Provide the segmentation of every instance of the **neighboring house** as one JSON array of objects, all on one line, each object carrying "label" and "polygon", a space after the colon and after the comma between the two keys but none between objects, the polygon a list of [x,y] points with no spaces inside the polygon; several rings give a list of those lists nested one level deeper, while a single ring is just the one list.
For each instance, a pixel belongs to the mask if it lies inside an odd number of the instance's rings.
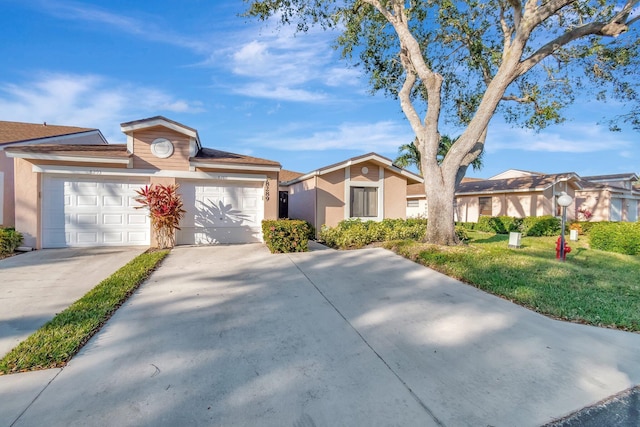
[{"label": "neighboring house", "polygon": [[[561,173],[563,174],[529,175],[517,177],[476,181],[461,183],[456,192],[456,220],[464,222],[477,222],[480,216],[509,216],[521,218],[532,216],[537,217],[547,215],[561,216],[561,208],[556,201],[561,192],[565,192],[572,197],[575,197],[575,192],[580,189],[580,178],[574,173]],[[574,209],[570,206],[567,210],[568,218],[573,218]]]},{"label": "neighboring house", "polygon": [[[425,194],[424,182],[418,184],[411,184],[407,186],[407,191],[406,216],[412,218],[428,218],[428,207]],[[461,183],[480,181],[483,179],[464,177]]]},{"label": "neighboring house", "polygon": [[321,225],[335,226],[341,221],[348,218],[360,218],[364,220],[381,220],[385,218],[406,218],[407,185],[423,182],[421,177],[407,170],[395,167],[390,159],[374,153],[370,153],[340,162],[282,182],[280,187],[288,189],[288,217],[309,221],[319,232]]},{"label": "neighboring house", "polygon": [[621,174],[590,176],[581,177],[582,190],[576,192],[576,203],[577,217],[584,221],[588,215],[591,221],[621,221],[636,222],[639,216],[640,200],[640,189],[634,188],[634,184],[638,181],[638,175],[631,173]]},{"label": "neighboring house", "polygon": [[[504,215],[522,218],[530,216],[561,215],[561,208],[556,201],[558,195],[563,191],[570,195],[574,200],[567,210],[568,219],[586,219],[584,212],[587,211],[591,221],[637,221],[640,207],[640,191],[633,186],[639,177],[634,173],[580,177],[576,173],[548,174],[510,169],[486,180],[463,180],[456,192],[455,208],[456,220],[466,222],[476,222],[480,216],[499,216]],[[424,190],[418,186],[410,186],[408,190],[407,203],[407,216],[425,216],[428,211]]]},{"label": "neighboring house", "polygon": [[50,125],[46,123],[37,124],[6,121],[0,121],[0,226],[9,227],[14,226],[15,222],[14,195],[14,160],[6,156],[4,149],[11,147],[24,146],[40,144],[68,144],[101,145],[108,144],[99,130],[95,129],[67,126]]},{"label": "neighboring house", "polygon": [[146,211],[137,209],[136,190],[151,184],[179,184],[186,214],[177,237],[177,244],[258,242],[262,240],[261,219],[278,218],[278,174],[281,168],[278,162],[202,147],[198,131],[162,116],[122,123],[121,129],[127,136],[127,144],[93,145],[31,145],[5,148],[7,156],[15,159],[16,227],[25,236],[25,245],[40,248],[73,246],[150,245],[152,239],[149,219]]}]

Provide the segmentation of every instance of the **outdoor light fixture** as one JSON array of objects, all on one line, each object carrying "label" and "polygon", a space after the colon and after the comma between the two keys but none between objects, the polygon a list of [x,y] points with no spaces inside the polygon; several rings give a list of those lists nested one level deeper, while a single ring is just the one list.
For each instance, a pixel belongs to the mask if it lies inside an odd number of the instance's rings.
[{"label": "outdoor light fixture", "polygon": [[565,236],[566,214],[566,208],[572,203],[573,199],[567,193],[563,191],[557,199],[558,205],[562,207],[561,233],[560,240],[560,255],[559,259],[564,262],[565,254]]}]

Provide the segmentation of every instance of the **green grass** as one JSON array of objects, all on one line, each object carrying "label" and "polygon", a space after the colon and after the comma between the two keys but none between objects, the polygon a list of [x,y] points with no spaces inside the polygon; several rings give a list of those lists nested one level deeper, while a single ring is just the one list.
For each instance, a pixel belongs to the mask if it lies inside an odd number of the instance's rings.
[{"label": "green grass", "polygon": [[0,361],[0,375],[5,374],[64,366],[101,327],[149,275],[157,265],[170,251],[164,250],[143,253],[121,268],[90,291],[18,345]]},{"label": "green grass", "polygon": [[406,240],[385,243],[385,247],[415,261],[484,290],[546,315],[570,321],[631,331],[640,332],[640,257],[589,249],[587,237],[582,236],[578,242],[568,242],[572,249],[564,263],[555,260],[555,247],[556,237],[522,237],[522,249],[508,249],[508,236],[477,232],[469,232],[470,244],[453,247],[442,247]]}]

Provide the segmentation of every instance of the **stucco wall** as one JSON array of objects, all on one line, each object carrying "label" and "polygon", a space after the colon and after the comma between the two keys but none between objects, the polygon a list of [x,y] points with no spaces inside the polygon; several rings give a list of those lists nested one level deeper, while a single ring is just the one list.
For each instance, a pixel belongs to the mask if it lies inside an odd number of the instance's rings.
[{"label": "stucco wall", "polygon": [[[176,170],[189,170],[189,157],[190,137],[164,127],[156,127],[133,132],[133,145],[134,149],[133,168],[138,169],[153,169]],[[170,157],[163,159],[156,157],[151,150],[151,143],[158,138],[165,138],[171,141],[174,146],[174,152]]]},{"label": "stucco wall", "polygon": [[582,220],[586,220],[586,218],[577,213],[577,210],[583,208],[587,209],[592,213],[592,217],[588,220],[593,222],[602,221],[608,221],[610,212],[610,200],[608,191],[579,191],[576,195],[575,206],[578,219]]},{"label": "stucco wall", "polygon": [[[317,222],[318,226],[325,225],[332,227],[336,226],[339,222],[345,219],[345,173],[344,168],[330,173],[318,176],[317,195]],[[378,168],[376,167],[376,173],[378,173]]]},{"label": "stucco wall", "polygon": [[0,225],[6,227],[10,227],[14,225],[14,163],[12,158],[8,158],[3,150],[0,150],[0,171],[2,174],[2,191],[3,195],[0,199],[0,205],[2,213],[0,217]]},{"label": "stucco wall", "polygon": [[406,178],[385,169],[384,174],[384,218],[406,218],[407,213],[406,204],[406,191],[407,187],[406,182]]},{"label": "stucco wall", "polygon": [[289,194],[288,205],[288,214],[290,219],[299,219],[308,221],[311,224],[318,230],[319,227],[316,221],[316,215],[315,211],[316,203],[316,196],[315,177],[312,177],[304,181],[289,186],[288,190]]},{"label": "stucco wall", "polygon": [[40,212],[41,211],[40,200],[41,183],[40,174],[32,172],[32,164],[23,159],[14,159],[15,175],[15,206],[16,210],[15,219],[15,226],[18,231],[22,233],[24,238],[23,245],[40,249]]},{"label": "stucco wall", "polygon": [[[356,181],[377,182],[379,179],[379,170],[380,166],[378,164],[371,162],[363,162],[355,165],[351,165],[349,170],[350,174],[350,178],[352,181]],[[363,168],[366,168],[367,174],[363,173]]]},{"label": "stucco wall", "polygon": [[[456,220],[464,222],[477,222],[479,217],[479,197],[492,197],[492,216],[509,216],[519,218],[523,218],[531,216],[536,217],[547,215],[555,215],[555,204],[553,199],[554,195],[553,189],[549,188],[543,192],[506,193],[489,195],[473,195],[457,197]],[[575,216],[575,199],[573,204],[567,208],[567,218],[572,220]],[[575,196],[574,190],[569,187],[566,191],[571,197]]]}]

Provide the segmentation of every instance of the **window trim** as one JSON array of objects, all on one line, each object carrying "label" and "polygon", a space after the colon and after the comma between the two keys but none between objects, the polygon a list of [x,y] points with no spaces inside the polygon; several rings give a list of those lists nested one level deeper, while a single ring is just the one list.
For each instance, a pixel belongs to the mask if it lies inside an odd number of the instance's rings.
[{"label": "window trim", "polygon": [[[350,175],[350,165],[345,166],[344,193],[344,219],[354,218],[355,219],[360,219],[364,221],[372,220],[375,221],[382,221],[384,217],[384,169],[382,166],[378,166],[379,170],[378,181],[352,181]],[[377,216],[373,217],[351,217],[351,187],[377,187]]]}]

